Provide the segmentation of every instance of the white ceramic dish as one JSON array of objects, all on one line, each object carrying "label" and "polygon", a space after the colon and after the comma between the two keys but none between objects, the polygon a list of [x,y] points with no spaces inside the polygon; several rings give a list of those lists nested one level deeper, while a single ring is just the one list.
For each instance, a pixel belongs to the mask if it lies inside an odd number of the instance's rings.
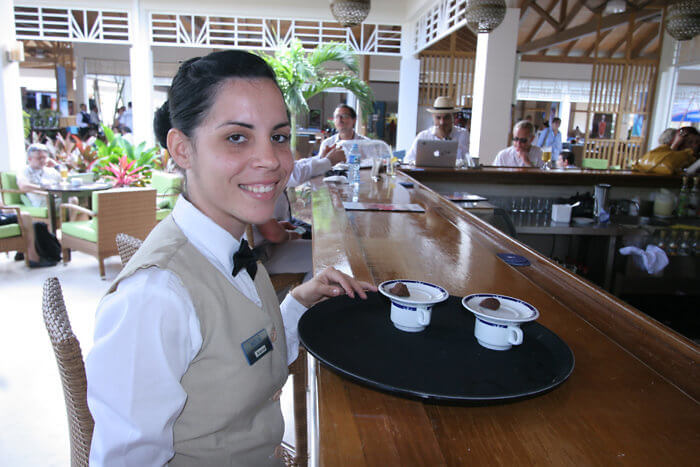
[{"label": "white ceramic dish", "polygon": [[[515,298],[496,294],[483,293],[481,294],[474,294],[467,296],[462,299],[463,306],[477,316],[482,318],[490,322],[501,323],[523,323],[535,320],[539,317],[539,311],[534,307],[528,303]],[[479,303],[487,298],[494,298],[500,301],[500,306],[497,310],[493,310],[480,306]]]},{"label": "white ceramic dish", "polygon": [[[394,301],[409,305],[429,305],[439,303],[447,299],[449,295],[446,290],[439,286],[427,282],[411,280],[401,280],[396,280],[386,281],[380,284],[378,288],[379,292]],[[410,296],[403,297],[392,294],[389,290],[398,282],[404,283],[409,290]]]},{"label": "white ceramic dish", "polygon": [[[401,331],[414,333],[422,331],[430,324],[433,305],[446,300],[449,296],[446,290],[436,285],[422,281],[406,280],[392,280],[381,283],[378,288],[379,292],[388,297],[391,301],[390,318],[394,326]],[[392,294],[389,289],[399,282],[404,283],[409,291],[409,296],[403,297]]]}]

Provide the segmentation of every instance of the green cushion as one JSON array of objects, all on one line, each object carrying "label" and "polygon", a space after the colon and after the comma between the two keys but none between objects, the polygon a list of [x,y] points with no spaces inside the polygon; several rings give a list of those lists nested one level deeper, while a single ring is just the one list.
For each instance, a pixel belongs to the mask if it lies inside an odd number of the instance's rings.
[{"label": "green cushion", "polygon": [[[162,195],[166,194],[176,195],[182,192],[183,177],[181,174],[175,173],[169,173],[158,171],[152,171],[151,186],[156,189],[157,193]],[[173,209],[178,196],[173,196],[171,197],[158,197],[158,207]]]},{"label": "green cushion", "polygon": [[93,220],[84,221],[62,222],[61,229],[62,233],[85,240],[93,242],[97,242],[97,228],[93,224]]},{"label": "green cushion", "polygon": [[48,218],[48,207],[38,207],[28,206],[24,204],[12,204],[8,207],[16,207],[20,208],[23,213],[26,213],[36,218]]},{"label": "green cushion", "polygon": [[163,220],[166,217],[172,212],[172,209],[158,209],[156,212],[156,220],[159,221]]},{"label": "green cushion", "polygon": [[[9,172],[2,172],[0,175],[0,183],[4,189],[13,189],[17,191],[18,187],[16,179],[16,174]],[[19,193],[3,193],[3,200],[5,205],[21,204],[23,203]]]},{"label": "green cushion", "polygon": [[602,170],[608,169],[609,161],[605,159],[584,158],[582,162],[582,168]]},{"label": "green cushion", "polygon": [[0,238],[6,238],[18,236],[21,234],[20,228],[18,224],[9,224],[0,226]]}]

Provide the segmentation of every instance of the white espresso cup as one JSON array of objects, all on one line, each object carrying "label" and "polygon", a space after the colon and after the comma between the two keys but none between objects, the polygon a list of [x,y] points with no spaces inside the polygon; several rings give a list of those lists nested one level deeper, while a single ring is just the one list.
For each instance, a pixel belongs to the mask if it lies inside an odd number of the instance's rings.
[{"label": "white espresso cup", "polygon": [[480,317],[475,318],[475,336],[480,345],[493,350],[508,350],[514,345],[520,345],[523,341],[523,332],[517,324],[509,323],[497,323],[487,321]]},{"label": "white espresso cup", "polygon": [[410,332],[419,332],[423,330],[430,324],[431,318],[432,306],[413,306],[392,302],[391,306],[390,317],[395,327],[403,331]]}]

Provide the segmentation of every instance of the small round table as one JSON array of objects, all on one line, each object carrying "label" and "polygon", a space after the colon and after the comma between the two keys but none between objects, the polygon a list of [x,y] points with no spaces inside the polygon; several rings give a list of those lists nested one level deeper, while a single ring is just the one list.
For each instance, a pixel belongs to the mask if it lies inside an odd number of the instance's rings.
[{"label": "small round table", "polygon": [[50,225],[51,230],[55,235],[57,226],[57,209],[54,196],[60,196],[63,203],[66,202],[70,196],[76,196],[79,198],[89,198],[93,191],[107,190],[113,186],[109,183],[103,182],[97,182],[75,185],[62,182],[50,185],[42,185],[41,188],[51,194],[48,206]]}]

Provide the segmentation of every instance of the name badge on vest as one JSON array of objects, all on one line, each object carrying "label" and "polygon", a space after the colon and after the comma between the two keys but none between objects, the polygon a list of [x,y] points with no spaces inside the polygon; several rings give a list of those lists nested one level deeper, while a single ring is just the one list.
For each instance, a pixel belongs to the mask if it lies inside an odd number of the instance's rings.
[{"label": "name badge on vest", "polygon": [[266,330],[263,329],[245,341],[241,345],[244,354],[249,364],[252,365],[258,361],[264,355],[273,350],[272,344]]}]

